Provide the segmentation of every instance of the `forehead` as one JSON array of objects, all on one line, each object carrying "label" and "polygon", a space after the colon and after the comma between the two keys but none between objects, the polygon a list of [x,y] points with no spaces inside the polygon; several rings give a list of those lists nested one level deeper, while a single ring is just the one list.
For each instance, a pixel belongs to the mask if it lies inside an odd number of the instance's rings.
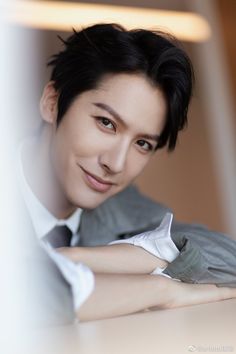
[{"label": "forehead", "polygon": [[[142,98],[141,102],[140,102],[145,109],[148,105],[145,104],[146,100],[148,101],[147,103],[151,104],[149,111],[155,110],[159,106],[160,96],[164,96],[159,88],[155,87],[144,75],[130,74],[115,74],[105,76],[100,82],[97,88],[94,93],[102,97],[106,97],[115,103],[118,102],[122,102],[126,109],[130,109],[135,108],[134,103],[139,104],[135,99]],[[119,108],[122,109],[122,107]]]},{"label": "forehead", "polygon": [[[117,74],[115,75],[107,75],[100,81],[96,89],[85,92],[80,96],[81,100],[88,106],[92,103],[103,103],[109,106],[118,113],[121,118],[129,125],[137,128],[138,130],[148,126],[152,133],[154,131],[156,132],[161,130],[164,124],[166,113],[166,104],[164,96],[160,88],[154,86],[144,75],[130,74]],[[100,109],[93,105],[96,110]]]}]

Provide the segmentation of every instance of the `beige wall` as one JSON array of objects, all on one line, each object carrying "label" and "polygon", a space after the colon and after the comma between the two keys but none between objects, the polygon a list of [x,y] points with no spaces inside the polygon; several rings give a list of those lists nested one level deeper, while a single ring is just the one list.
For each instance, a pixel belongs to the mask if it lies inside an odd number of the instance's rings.
[{"label": "beige wall", "polygon": [[[228,174],[221,171],[227,164],[220,164],[228,159],[227,152],[230,153],[230,158],[232,162],[236,161],[236,151],[230,148],[232,136],[227,135],[227,130],[230,125],[236,133],[236,125],[229,121],[233,119],[236,124],[235,104],[225,96],[224,88],[228,89],[230,94],[235,98],[236,88],[236,57],[235,42],[236,28],[235,24],[236,12],[236,4],[234,0],[226,2],[219,0],[219,13],[218,23],[215,19],[211,23],[213,27],[213,37],[211,45],[192,45],[187,48],[193,61],[196,74],[197,85],[189,116],[189,126],[186,132],[180,135],[180,143],[175,153],[169,157],[163,152],[157,155],[148,168],[137,181],[140,188],[150,196],[171,206],[179,219],[191,222],[195,221],[206,224],[211,228],[228,233],[236,240],[236,232],[234,222],[229,223],[229,209],[233,200],[227,200],[227,192],[230,197],[230,188],[226,182],[236,185],[231,174],[231,182]],[[216,112],[218,108],[222,113],[220,119],[223,123],[221,131],[218,124],[210,114]],[[212,80],[212,83],[206,85],[204,74],[212,71],[212,76],[208,75],[207,79]],[[215,65],[221,72],[217,71],[209,65],[209,56],[212,63],[219,62]],[[215,32],[220,33],[222,38],[214,38]],[[208,92],[213,86],[215,93]],[[214,124],[218,125],[218,129],[214,129]],[[220,150],[221,156],[216,156]],[[205,54],[212,49],[212,53]],[[231,207],[231,221],[233,212]],[[221,149],[221,145],[227,148]],[[222,77],[224,82],[219,81]],[[202,0],[198,0],[199,9],[199,4]],[[212,105],[214,109],[208,107]],[[233,137],[235,143],[235,133]],[[234,192],[232,187],[232,197]]]},{"label": "beige wall", "polygon": [[140,188],[151,197],[168,205],[173,209],[178,219],[189,222],[196,222],[205,224],[214,229],[224,231],[225,227],[221,211],[221,207],[217,187],[217,183],[211,156],[211,152],[209,144],[204,114],[201,110],[201,103],[199,99],[194,98],[190,110],[188,127],[184,132],[180,133],[179,142],[176,149],[173,153],[169,154],[165,151],[158,152],[148,167],[138,179],[137,183]]},{"label": "beige wall", "polygon": [[[236,0],[217,0],[218,9],[219,17],[221,24],[221,28],[224,40],[224,48],[226,57],[226,61],[228,65],[228,69],[230,74],[230,79],[231,79],[230,83],[232,88],[233,97],[236,97],[236,20]],[[235,136],[236,134],[236,113],[234,118]],[[234,101],[235,106],[236,108],[235,99]]]}]

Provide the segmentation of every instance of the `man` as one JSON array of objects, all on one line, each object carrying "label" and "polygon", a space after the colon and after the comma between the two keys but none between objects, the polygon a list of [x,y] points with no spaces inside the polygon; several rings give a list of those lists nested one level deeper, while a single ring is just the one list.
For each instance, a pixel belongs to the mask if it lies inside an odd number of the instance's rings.
[{"label": "man", "polygon": [[[179,131],[186,125],[188,107],[192,91],[193,74],[191,64],[186,54],[173,39],[164,34],[142,30],[128,31],[117,25],[94,25],[75,33],[64,42],[65,49],[53,56],[49,63],[53,68],[50,82],[45,86],[40,105],[42,124],[39,136],[24,144],[21,149],[21,184],[36,235],[44,244],[48,243],[54,248],[73,246],[88,246],[103,245],[116,240],[123,240],[131,236],[159,226],[166,213],[166,208],[143,197],[130,184],[142,171],[157,149],[167,146],[169,151],[174,150]],[[235,296],[235,289],[217,288],[213,285],[194,285],[177,282],[162,276],[151,277],[149,269],[129,276],[115,270],[109,274],[97,274],[95,290],[88,300],[82,305],[85,299],[77,301],[82,292],[82,273],[86,275],[91,290],[93,279],[88,269],[72,275],[70,265],[63,256],[47,249],[50,256],[59,267],[66,279],[70,283],[79,317],[85,319],[100,318],[134,312],[149,307],[175,307],[227,298]],[[186,282],[224,283],[229,286],[235,278],[235,272],[227,271],[216,281],[215,271],[209,278],[208,262],[203,261],[206,253],[199,252],[199,245],[195,242],[196,236],[210,234],[198,227],[175,224],[169,237],[172,217],[159,227],[164,231],[164,243],[169,245],[162,254],[151,253],[148,245],[137,244],[142,250],[129,245],[116,245],[107,247],[109,253],[121,246],[121,253],[117,259],[121,259],[125,249],[133,254],[135,265],[141,251],[147,268],[153,270],[168,260],[167,253],[172,252],[163,272],[170,277]],[[226,243],[235,252],[236,244],[227,239]],[[135,297],[139,286],[143,291],[142,298]],[[228,251],[231,261],[236,254]],[[95,264],[94,272],[100,273]],[[87,256],[84,264],[90,264]],[[127,301],[123,302],[121,293]],[[125,272],[129,272],[130,263]]]}]

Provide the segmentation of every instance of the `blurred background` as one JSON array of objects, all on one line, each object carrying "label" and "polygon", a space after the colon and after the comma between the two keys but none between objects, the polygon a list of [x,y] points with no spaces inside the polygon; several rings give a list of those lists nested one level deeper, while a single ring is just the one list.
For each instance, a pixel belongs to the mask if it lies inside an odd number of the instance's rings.
[{"label": "blurred background", "polygon": [[[88,1],[84,0],[83,3],[89,5],[98,5],[123,6],[125,10],[132,6],[131,12],[138,8],[151,29],[163,28],[177,35],[193,61],[196,79],[195,91],[190,110],[188,127],[179,137],[179,141],[175,152],[170,154],[163,150],[156,153],[148,167],[136,182],[142,191],[154,199],[171,207],[179,220],[204,224],[211,228],[227,233],[236,240],[236,108],[234,99],[236,91],[236,23],[236,0],[118,0]],[[40,25],[40,12],[30,8],[30,4],[48,4],[44,1],[16,1],[17,6],[26,3],[26,8],[17,7],[6,11],[14,37],[11,43],[14,48],[14,54],[10,59],[11,65],[10,70],[14,73],[12,83],[8,89],[12,102],[18,102],[17,118],[14,124],[16,141],[20,140],[31,133],[40,120],[38,104],[42,90],[48,79],[50,73],[46,66],[49,56],[61,49],[61,44],[56,35],[66,38],[69,34],[68,30],[72,27],[79,29],[86,21],[85,15],[78,9],[75,21],[66,25],[57,23],[57,11],[49,13],[44,9],[43,19],[48,22]],[[177,31],[173,18],[148,19],[145,9],[169,11],[199,14],[204,21],[191,28],[195,21],[191,20],[182,34]],[[106,15],[104,6],[99,14],[97,22],[112,21],[113,17]],[[133,15],[128,20],[135,27],[142,27],[138,20],[138,15]],[[197,38],[204,26],[208,26],[208,32]],[[65,0],[64,5],[80,5],[79,1],[69,2]],[[118,12],[119,8],[114,8],[114,17]],[[97,10],[90,8],[89,15]],[[28,17],[23,14],[28,11]],[[160,11],[160,16],[165,14]],[[87,22],[91,24],[91,19]]]}]

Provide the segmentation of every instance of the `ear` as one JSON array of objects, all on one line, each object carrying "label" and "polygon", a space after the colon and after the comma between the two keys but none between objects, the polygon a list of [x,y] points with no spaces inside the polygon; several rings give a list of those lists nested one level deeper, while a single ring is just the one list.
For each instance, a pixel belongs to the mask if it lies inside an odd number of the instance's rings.
[{"label": "ear", "polygon": [[42,119],[48,123],[52,124],[56,123],[58,108],[57,110],[58,93],[55,89],[54,86],[54,82],[50,81],[44,88],[42,96],[40,100],[40,110],[42,118]]}]

